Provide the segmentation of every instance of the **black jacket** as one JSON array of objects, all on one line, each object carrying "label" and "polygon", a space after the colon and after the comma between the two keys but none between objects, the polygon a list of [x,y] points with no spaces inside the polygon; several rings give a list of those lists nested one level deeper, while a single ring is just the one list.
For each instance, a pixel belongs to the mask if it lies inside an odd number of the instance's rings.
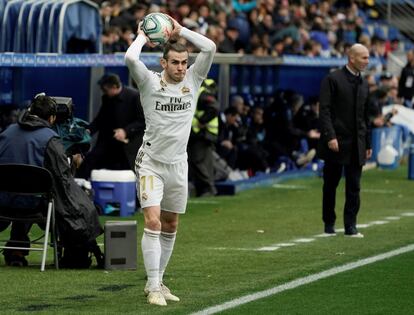
[{"label": "black jacket", "polygon": [[[327,75],[323,80],[321,84],[320,97],[320,118],[321,136],[318,147],[319,151],[319,155],[322,159],[335,161],[341,164],[349,164],[351,159],[355,161],[360,165],[365,164],[366,150],[371,148],[371,134],[369,120],[368,83],[359,76],[355,76],[348,71],[346,66]],[[328,142],[335,138],[339,141],[339,152],[334,152],[328,148]]]},{"label": "black jacket", "polygon": [[[142,143],[142,140],[145,128],[145,120],[138,91],[128,87],[123,87],[120,94],[111,98],[104,95],[102,98],[102,105],[97,115],[90,125],[90,129],[92,134],[99,131],[96,146],[109,154],[117,152],[123,152],[126,156],[130,165],[131,169],[133,169],[137,152]],[[113,138],[114,133],[113,129],[121,128],[125,129],[129,142],[126,144],[120,142]]]},{"label": "black jacket", "polygon": [[414,94],[414,67],[409,64],[407,64],[402,70],[399,82],[398,91],[398,96],[410,100],[413,98]]}]

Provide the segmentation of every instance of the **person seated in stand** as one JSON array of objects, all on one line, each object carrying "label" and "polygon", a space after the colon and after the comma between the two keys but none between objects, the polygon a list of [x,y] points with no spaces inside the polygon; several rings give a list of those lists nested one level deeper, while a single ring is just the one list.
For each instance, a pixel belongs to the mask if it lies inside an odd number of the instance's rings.
[{"label": "person seated in stand", "polygon": [[252,175],[259,171],[267,173],[270,172],[270,167],[276,162],[269,160],[270,153],[265,149],[266,145],[265,140],[266,136],[266,132],[264,124],[264,120],[263,116],[264,112],[263,108],[257,106],[252,108],[250,118],[248,124],[248,128],[245,141],[243,141],[243,149],[240,153],[240,168],[243,169],[251,170]]},{"label": "person seated in stand", "polygon": [[238,120],[240,119],[240,115],[235,107],[229,107],[220,115],[219,126],[219,130],[216,148],[217,153],[223,158],[232,169],[235,169],[237,166],[238,154],[239,134],[238,127],[239,129]]},{"label": "person seated in stand", "polygon": [[[99,222],[97,211],[93,203],[82,189],[75,183],[65,150],[57,134],[51,127],[56,122],[57,105],[54,99],[41,93],[36,96],[31,103],[29,108],[19,116],[17,123],[11,125],[0,134],[0,164],[8,164],[12,163],[27,164],[46,168],[51,172],[53,179],[53,187],[56,209],[56,220],[60,237],[63,245],[72,242],[79,242],[86,236],[89,240],[93,240],[103,232]],[[31,228],[31,224],[19,223],[14,222],[12,225],[10,239],[21,242],[15,243],[11,241],[6,245],[12,247],[29,247],[28,233]],[[42,206],[41,200],[32,200],[11,198],[8,194],[0,194],[0,207],[17,208],[16,201],[20,207],[31,209]],[[6,264],[12,266],[27,266],[28,262],[25,257],[29,252],[15,249],[3,251]],[[67,222],[69,217],[74,225],[80,225],[87,230],[82,236],[77,233],[76,229]],[[10,222],[0,222],[0,231],[6,229]]]}]

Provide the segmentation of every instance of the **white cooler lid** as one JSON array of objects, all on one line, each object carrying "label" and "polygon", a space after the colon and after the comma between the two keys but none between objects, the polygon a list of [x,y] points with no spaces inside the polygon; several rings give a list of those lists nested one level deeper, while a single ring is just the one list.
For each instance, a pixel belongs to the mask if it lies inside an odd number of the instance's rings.
[{"label": "white cooler lid", "polygon": [[92,170],[91,177],[91,181],[104,182],[135,182],[136,180],[135,173],[130,170],[114,170],[101,169],[97,170]]}]

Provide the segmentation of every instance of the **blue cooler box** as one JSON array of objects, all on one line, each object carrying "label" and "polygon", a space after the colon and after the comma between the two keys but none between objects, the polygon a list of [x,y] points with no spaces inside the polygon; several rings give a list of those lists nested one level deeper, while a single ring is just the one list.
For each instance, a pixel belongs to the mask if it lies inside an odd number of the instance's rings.
[{"label": "blue cooler box", "polygon": [[101,207],[104,214],[109,214],[112,212],[119,210],[120,216],[123,217],[129,216],[134,214],[136,209],[136,178],[134,173],[129,170],[109,170],[103,169],[101,170],[93,170],[91,176],[92,187],[95,194],[94,199],[95,203]]}]

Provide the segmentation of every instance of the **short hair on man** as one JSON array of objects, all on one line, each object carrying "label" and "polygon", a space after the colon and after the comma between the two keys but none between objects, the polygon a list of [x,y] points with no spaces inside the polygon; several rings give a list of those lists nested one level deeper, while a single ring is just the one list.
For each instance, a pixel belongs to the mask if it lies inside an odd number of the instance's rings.
[{"label": "short hair on man", "polygon": [[226,108],[224,112],[225,115],[229,115],[234,116],[238,115],[239,113],[236,107],[231,106],[227,108]]},{"label": "short hair on man", "polygon": [[35,115],[47,121],[50,116],[55,116],[57,111],[57,106],[56,102],[52,97],[44,95],[37,95],[32,101],[30,105],[29,110],[30,114]]},{"label": "short hair on man", "polygon": [[112,73],[109,73],[105,74],[99,79],[98,84],[101,88],[111,86],[109,87],[116,86],[118,89],[122,84],[122,83],[119,76],[116,74]]},{"label": "short hair on man", "polygon": [[163,52],[163,57],[166,61],[168,58],[168,54],[170,51],[174,51],[179,53],[183,52],[187,52],[188,53],[186,46],[176,41],[169,41],[165,44]]}]

